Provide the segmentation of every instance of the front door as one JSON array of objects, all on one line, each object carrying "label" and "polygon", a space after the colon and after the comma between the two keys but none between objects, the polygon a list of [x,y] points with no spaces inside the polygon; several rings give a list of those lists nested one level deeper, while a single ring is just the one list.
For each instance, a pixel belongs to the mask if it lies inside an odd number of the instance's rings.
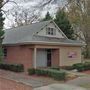
[{"label": "front door", "polygon": [[39,67],[47,67],[47,53],[45,49],[38,49],[37,51],[37,55],[36,66]]},{"label": "front door", "polygon": [[47,52],[47,66],[50,67],[51,67],[51,49],[48,49]]}]

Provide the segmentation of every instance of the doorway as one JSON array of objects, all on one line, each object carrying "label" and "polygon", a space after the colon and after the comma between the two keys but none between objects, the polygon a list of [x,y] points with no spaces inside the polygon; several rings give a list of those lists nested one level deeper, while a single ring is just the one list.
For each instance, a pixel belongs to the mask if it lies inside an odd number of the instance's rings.
[{"label": "doorway", "polygon": [[47,49],[47,66],[50,67],[51,67],[51,60],[52,58],[51,59],[52,55],[51,52],[53,51],[51,49]]}]

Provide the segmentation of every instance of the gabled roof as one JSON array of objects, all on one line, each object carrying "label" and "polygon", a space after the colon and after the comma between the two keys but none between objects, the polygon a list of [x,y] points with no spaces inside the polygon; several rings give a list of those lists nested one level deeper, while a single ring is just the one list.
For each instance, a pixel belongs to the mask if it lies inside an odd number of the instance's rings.
[{"label": "gabled roof", "polygon": [[[51,22],[53,22],[55,24],[54,22],[50,20],[51,21],[45,21],[36,23],[29,25],[18,27],[7,30],[5,30],[5,37],[3,41],[3,44],[6,45],[22,44],[30,44],[28,43],[33,44],[38,44],[36,43],[41,44],[47,43],[48,44],[53,44],[58,45],[56,44],[62,45],[60,44],[71,45],[78,45],[76,46],[81,45],[82,45],[82,43],[78,41],[71,40],[67,38],[61,39],[62,38],[48,37],[42,36],[38,36],[36,33],[40,31],[40,30]],[[64,36],[66,36],[65,33]]]}]

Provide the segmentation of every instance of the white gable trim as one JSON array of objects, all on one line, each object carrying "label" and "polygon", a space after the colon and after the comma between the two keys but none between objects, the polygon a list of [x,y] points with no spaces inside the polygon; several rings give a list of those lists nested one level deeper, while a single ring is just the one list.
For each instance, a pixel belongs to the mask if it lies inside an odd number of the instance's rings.
[{"label": "white gable trim", "polygon": [[62,34],[64,37],[68,39],[67,37],[63,32],[57,25],[53,20],[52,21],[57,28]]},{"label": "white gable trim", "polygon": [[[61,33],[67,40],[68,38],[67,37],[63,32],[56,24],[52,19],[51,21],[48,21],[50,22],[45,25],[46,26],[41,27],[41,30],[33,34],[34,35],[36,35],[41,31],[47,26],[49,25],[47,24],[50,24],[52,22],[55,26]],[[51,36],[47,35],[47,37],[54,37],[56,36]],[[42,36],[43,36],[43,35],[42,34]]]}]

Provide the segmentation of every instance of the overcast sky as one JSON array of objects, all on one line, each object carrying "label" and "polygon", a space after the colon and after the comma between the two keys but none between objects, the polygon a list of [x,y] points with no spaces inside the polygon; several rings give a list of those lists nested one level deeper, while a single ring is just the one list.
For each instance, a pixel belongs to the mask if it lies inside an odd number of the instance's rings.
[{"label": "overcast sky", "polygon": [[[18,4],[16,5],[17,4],[11,3],[6,4],[3,8],[5,11],[11,10],[13,7],[17,7],[17,5],[22,7],[27,8],[33,9],[32,8],[32,7],[37,5],[38,3],[42,1],[43,0],[13,0]],[[50,4],[45,8],[44,9],[42,12],[42,18],[46,13],[48,11],[52,14],[54,14],[56,10],[56,9],[58,6],[58,5],[62,7],[62,6],[66,3],[62,1],[64,0],[56,0],[57,2]],[[13,15],[8,14],[10,15],[4,16],[6,17],[5,22],[5,28],[10,28],[11,24],[12,26],[12,21],[14,21],[13,17],[11,16]]]}]

